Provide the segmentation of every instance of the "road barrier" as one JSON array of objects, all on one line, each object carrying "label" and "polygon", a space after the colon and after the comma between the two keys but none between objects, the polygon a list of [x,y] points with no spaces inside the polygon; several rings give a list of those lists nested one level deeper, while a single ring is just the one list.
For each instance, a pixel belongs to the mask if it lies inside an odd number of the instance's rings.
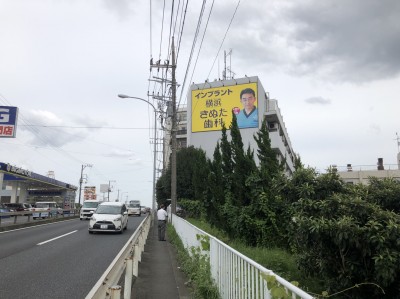
[{"label": "road barrier", "polygon": [[[138,273],[138,262],[141,261],[141,255],[144,250],[145,245],[152,221],[153,216],[149,214],[141,223],[107,269],[89,293],[87,294],[86,299],[117,299],[121,298],[121,291],[124,291],[123,298],[131,298],[131,293],[133,278],[133,276],[137,277]],[[124,279],[124,286],[123,288],[118,284],[121,279],[123,274],[125,274]]]},{"label": "road barrier", "polygon": [[29,224],[33,225],[40,221],[44,221],[49,222],[62,218],[67,217],[74,217],[79,216],[79,210],[75,209],[68,209],[64,210],[60,210],[58,214],[47,217],[43,220],[39,219],[40,220],[33,219],[32,214],[38,212],[32,211],[8,212],[0,212],[0,232],[9,228],[14,228],[19,225],[29,225]]},{"label": "road barrier", "polygon": [[[212,278],[218,288],[221,298],[249,299],[262,298],[269,299],[273,297],[271,293],[276,291],[285,293],[292,298],[313,299],[313,297],[276,274],[260,265],[214,237],[194,226],[185,220],[175,215],[169,218],[177,233],[181,239],[187,251],[191,253],[193,249],[204,256],[207,256],[210,264]],[[284,297],[280,295],[273,298]]]}]

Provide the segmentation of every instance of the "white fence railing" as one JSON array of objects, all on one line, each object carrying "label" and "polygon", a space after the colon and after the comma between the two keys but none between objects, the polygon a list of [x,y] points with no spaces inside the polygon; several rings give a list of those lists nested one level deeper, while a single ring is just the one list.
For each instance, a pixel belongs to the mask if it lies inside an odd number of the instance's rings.
[{"label": "white fence railing", "polygon": [[[149,213],[147,217],[143,220],[126,244],[119,253],[89,293],[87,294],[86,299],[108,299],[131,298],[131,293],[133,278],[133,276],[138,276],[138,264],[141,260],[141,255],[144,250],[144,248],[153,217]],[[122,297],[121,294],[122,287],[118,283],[125,272],[124,281],[124,292]]]},{"label": "white fence railing", "polygon": [[[186,249],[190,252],[190,248],[194,247],[199,249],[201,253],[209,257],[212,277],[223,299],[256,299],[263,298],[268,299],[272,298],[271,293],[271,289],[275,286],[283,287],[286,292],[294,299],[312,299],[313,297],[276,274],[253,261],[219,240],[189,223],[185,220],[175,215],[171,215],[170,219],[177,233],[181,239]],[[201,242],[208,239],[210,246],[209,250],[203,250]]]}]

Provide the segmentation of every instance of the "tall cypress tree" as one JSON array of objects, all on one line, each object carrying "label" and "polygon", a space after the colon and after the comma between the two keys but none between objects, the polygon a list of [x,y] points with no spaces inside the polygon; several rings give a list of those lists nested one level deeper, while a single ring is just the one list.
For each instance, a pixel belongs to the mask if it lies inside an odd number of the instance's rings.
[{"label": "tall cypress tree", "polygon": [[221,148],[221,162],[223,181],[225,192],[231,192],[231,178],[233,170],[232,159],[232,151],[230,143],[228,140],[227,135],[227,130],[224,124],[223,123],[222,130],[222,134],[220,146]]},{"label": "tall cypress tree", "polygon": [[222,159],[219,142],[218,142],[214,151],[213,161],[209,160],[208,161],[210,171],[208,176],[207,193],[204,200],[208,219],[211,224],[216,226],[222,229],[222,211],[225,201],[225,196],[223,179],[222,166]]},{"label": "tall cypress tree", "polygon": [[269,137],[269,133],[266,119],[264,119],[260,130],[256,134],[254,138],[258,146],[257,153],[259,159],[259,163],[260,178],[264,186],[268,187],[271,179],[281,173],[282,167],[279,162],[277,158],[276,152],[271,148],[271,141]]},{"label": "tall cypress tree", "polygon": [[246,155],[244,150],[244,146],[240,132],[237,123],[236,115],[232,111],[232,122],[230,127],[232,140],[231,142],[232,152],[233,178],[233,185],[235,197],[236,204],[239,206],[245,206],[250,203],[251,195],[250,189],[246,187],[246,180],[249,175],[256,169],[255,165],[252,153],[251,154],[250,147]]}]

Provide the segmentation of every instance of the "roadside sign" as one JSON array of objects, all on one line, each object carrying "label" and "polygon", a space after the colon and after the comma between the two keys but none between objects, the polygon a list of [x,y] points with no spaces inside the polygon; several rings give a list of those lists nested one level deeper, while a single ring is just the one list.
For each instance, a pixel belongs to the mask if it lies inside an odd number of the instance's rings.
[{"label": "roadside sign", "polygon": [[16,136],[17,121],[18,113],[18,107],[4,106],[0,106],[0,138],[15,138]]}]

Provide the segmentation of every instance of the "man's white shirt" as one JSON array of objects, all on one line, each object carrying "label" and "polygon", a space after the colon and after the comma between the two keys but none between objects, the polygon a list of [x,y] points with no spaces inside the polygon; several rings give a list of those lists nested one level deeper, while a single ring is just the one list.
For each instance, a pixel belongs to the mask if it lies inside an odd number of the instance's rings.
[{"label": "man's white shirt", "polygon": [[157,212],[157,216],[158,220],[160,220],[165,221],[168,216],[167,212],[163,209],[159,209]]}]

